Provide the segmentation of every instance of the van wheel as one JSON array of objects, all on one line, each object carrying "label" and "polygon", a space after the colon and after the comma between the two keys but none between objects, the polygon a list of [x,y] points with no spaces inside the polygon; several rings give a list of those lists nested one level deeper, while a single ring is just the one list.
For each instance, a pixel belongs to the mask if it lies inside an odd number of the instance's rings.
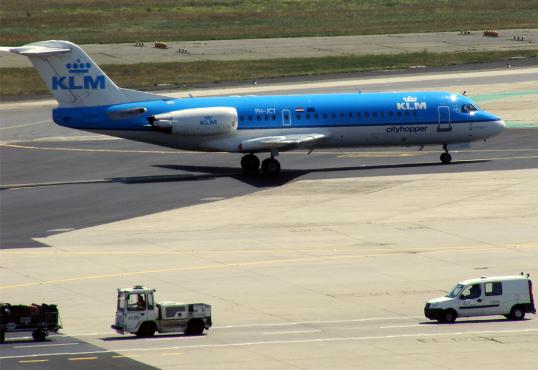
[{"label": "van wheel", "polygon": [[0,332],[0,344],[5,342],[5,332],[1,331]]},{"label": "van wheel", "polygon": [[510,313],[510,318],[513,320],[522,320],[525,316],[525,312],[522,308],[521,306],[517,306],[517,305],[513,307]]},{"label": "van wheel", "polygon": [[202,335],[205,325],[203,321],[204,320],[197,319],[195,320],[190,320],[185,331],[185,335],[191,336],[195,336]]},{"label": "van wheel", "polygon": [[41,329],[37,329],[32,332],[32,336],[34,340],[40,342],[45,341],[47,335],[46,331]]},{"label": "van wheel", "polygon": [[449,309],[444,311],[442,319],[442,322],[449,323],[454,323],[457,317],[457,314],[454,310],[450,309]]},{"label": "van wheel", "polygon": [[136,333],[136,336],[145,338],[152,337],[154,336],[156,329],[155,324],[151,322],[144,322]]}]

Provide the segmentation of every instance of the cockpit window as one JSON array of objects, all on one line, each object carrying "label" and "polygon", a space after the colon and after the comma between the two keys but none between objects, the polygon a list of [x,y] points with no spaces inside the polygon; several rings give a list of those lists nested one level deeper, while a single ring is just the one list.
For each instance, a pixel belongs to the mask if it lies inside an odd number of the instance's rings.
[{"label": "cockpit window", "polygon": [[465,104],[461,106],[461,111],[465,113],[473,112],[478,110],[474,105],[470,104]]}]

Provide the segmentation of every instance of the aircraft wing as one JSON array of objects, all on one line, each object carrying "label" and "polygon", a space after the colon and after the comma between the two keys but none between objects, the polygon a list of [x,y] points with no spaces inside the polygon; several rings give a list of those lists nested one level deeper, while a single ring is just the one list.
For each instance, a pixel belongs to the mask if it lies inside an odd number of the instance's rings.
[{"label": "aircraft wing", "polygon": [[310,133],[312,134],[295,134],[275,136],[270,136],[251,139],[243,141],[240,145],[241,152],[256,152],[265,151],[273,149],[277,149],[281,151],[284,151],[302,147],[303,148],[311,148],[321,141],[328,137],[324,134]]}]

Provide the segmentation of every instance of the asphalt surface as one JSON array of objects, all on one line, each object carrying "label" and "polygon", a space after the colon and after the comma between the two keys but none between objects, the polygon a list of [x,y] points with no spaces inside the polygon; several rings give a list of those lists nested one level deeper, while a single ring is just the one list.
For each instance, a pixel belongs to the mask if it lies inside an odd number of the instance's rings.
[{"label": "asphalt surface", "polygon": [[453,165],[445,166],[439,163],[440,148],[426,148],[421,152],[416,149],[340,150],[314,152],[308,156],[306,152],[282,153],[279,159],[283,167],[282,175],[276,180],[269,180],[261,174],[253,175],[243,174],[239,166],[240,155],[217,153],[194,153],[169,150],[148,145],[120,140],[100,141],[30,142],[9,144],[0,148],[2,173],[1,208],[2,233],[1,242],[2,248],[33,247],[43,245],[31,239],[69,230],[82,228],[209,201],[242,195],[265,188],[279,186],[298,179],[310,179],[427,173],[437,173],[532,168],[538,168],[538,129],[509,129],[500,136],[485,143],[477,143],[472,150],[455,153]]},{"label": "asphalt surface", "polygon": [[[279,157],[284,171],[279,178],[270,180],[261,175],[243,175],[239,166],[240,156],[235,154],[186,152],[99,136],[55,126],[50,120],[50,106],[44,105],[7,108],[0,111],[1,130],[0,161],[0,248],[8,252],[23,253],[27,247],[41,247],[41,251],[61,252],[33,239],[173,209],[251,194],[264,189],[277,189],[298,180],[309,180],[421,174],[462,174],[538,168],[538,128],[513,128],[486,142],[474,143],[473,149],[454,153],[454,163],[448,166],[439,164],[440,147],[427,147],[422,151],[412,148],[349,149],[283,153]],[[395,305],[378,315],[342,314],[335,320],[310,320],[306,311],[303,320],[288,320],[264,322],[241,324],[217,321],[208,335],[195,338],[178,335],[166,335],[140,340],[100,329],[50,337],[46,343],[35,343],[26,338],[8,335],[8,342],[0,347],[0,366],[4,369],[122,368],[145,369],[153,368],[143,362],[159,363],[159,367],[171,368],[184,360],[186,368],[225,368],[230,358],[229,368],[243,363],[246,369],[255,364],[262,368],[294,367],[299,358],[306,364],[327,368],[327,362],[317,362],[314,353],[319,352],[321,361],[336,357],[335,363],[353,364],[357,355],[364,356],[366,363],[398,368],[398,356],[431,356],[430,362],[414,362],[428,369],[435,365],[436,351],[449,345],[458,361],[473,363],[472,352],[481,354],[483,359],[502,342],[502,354],[510,348],[527,349],[532,357],[534,342],[529,338],[537,331],[536,320],[512,322],[501,319],[460,320],[454,325],[439,325],[416,315],[420,309],[406,307],[406,296],[432,297],[444,294],[442,290],[400,286],[392,277],[357,299],[364,300],[390,296]],[[279,287],[282,277],[322,276],[325,270],[336,276],[348,270],[369,281],[376,265],[350,265],[296,267],[251,272],[251,280],[264,284],[267,275],[267,288]],[[467,249],[459,260],[458,252],[437,246],[434,253],[447,253],[441,258],[425,259],[428,265],[438,263],[442,272],[445,260],[454,260],[451,271],[468,262],[474,270],[497,264],[507,252]],[[379,81],[368,86],[367,91],[445,87],[448,82],[424,78],[420,81],[390,82]],[[450,81],[451,86],[488,85],[495,83],[529,83],[529,74],[505,77],[481,77]],[[200,287],[230,283],[233,288],[247,280],[235,272],[230,276],[208,270],[194,280]],[[382,268],[392,272],[415,263],[416,251],[405,251],[401,260],[383,259]],[[102,297],[104,286],[82,285],[72,291],[64,288],[57,291],[72,297],[73,305],[83,304],[78,292],[89,289]],[[268,295],[271,299],[281,299],[282,304],[264,300],[265,293],[253,287],[261,296],[256,299],[274,309],[301,297],[284,293]],[[288,88],[285,93],[350,91],[349,86],[327,88]],[[518,269],[521,265],[513,255],[506,255],[503,265]],[[112,321],[113,313],[107,306],[98,317],[100,321]],[[381,348],[388,348],[397,355],[387,358]],[[34,274],[21,265],[20,276]],[[226,260],[229,256],[225,253],[209,259]],[[55,275],[67,270],[68,264],[62,266]],[[532,264],[532,247],[526,261]],[[244,305],[252,295],[245,292]],[[58,284],[51,280],[42,286]],[[65,308],[78,311],[78,306]],[[359,348],[352,343],[365,343]],[[482,365],[497,366],[486,361]],[[166,276],[158,279],[164,284]],[[114,284],[105,282],[108,289]]]}]

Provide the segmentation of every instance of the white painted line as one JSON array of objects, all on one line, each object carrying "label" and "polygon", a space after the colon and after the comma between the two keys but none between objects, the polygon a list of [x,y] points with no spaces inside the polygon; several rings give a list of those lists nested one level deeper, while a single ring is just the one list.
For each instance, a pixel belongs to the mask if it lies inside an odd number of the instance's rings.
[{"label": "white painted line", "polygon": [[77,345],[81,343],[75,342],[71,343],[67,343],[51,344],[31,345],[13,346],[13,348],[30,348],[43,347],[47,347],[62,346]]},{"label": "white painted line", "polygon": [[[418,327],[428,327],[428,325],[420,324],[415,324],[411,325],[397,325],[385,326],[381,326],[380,329],[398,328]],[[432,327],[436,327],[436,325],[429,325]]]},{"label": "white painted line", "polygon": [[202,201],[215,201],[227,199],[224,197],[208,197],[200,199]]},{"label": "white painted line", "polygon": [[50,229],[46,231],[50,233],[53,232],[65,232],[75,230],[75,228],[59,228],[57,229]]},{"label": "white painted line", "polygon": [[247,327],[259,327],[282,326],[290,326],[306,324],[322,324],[343,323],[366,322],[372,321],[395,320],[404,320],[424,318],[421,316],[397,316],[395,317],[385,317],[363,318],[359,319],[339,320],[332,320],[310,321],[297,322],[281,323],[259,323],[253,324],[233,325],[212,327],[212,329],[229,329]]},{"label": "white painted line", "polygon": [[60,353],[51,353],[27,355],[1,356],[0,360],[22,358],[63,356],[70,355],[81,355],[129,352],[142,352],[155,351],[178,350],[209,348],[216,348],[237,347],[261,345],[284,344],[313,343],[348,341],[377,340],[384,339],[391,339],[419,337],[452,336],[488,334],[501,334],[531,332],[538,332],[538,328],[530,329],[498,330],[472,331],[449,332],[439,333],[417,333],[379,336],[345,337],[320,338],[316,339],[290,340],[264,341],[231,343],[191,345],[167,347],[142,348],[120,349],[80,352],[72,353],[68,352]]},{"label": "white painted line", "polygon": [[296,331],[288,331],[272,332],[262,333],[265,335],[270,335],[287,334],[306,333],[321,332],[321,330],[300,330]]}]

